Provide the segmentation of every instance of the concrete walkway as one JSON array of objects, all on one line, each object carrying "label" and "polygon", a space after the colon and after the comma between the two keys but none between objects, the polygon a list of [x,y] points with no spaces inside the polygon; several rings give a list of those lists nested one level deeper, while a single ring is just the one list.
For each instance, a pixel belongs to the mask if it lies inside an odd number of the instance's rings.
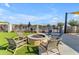
[{"label": "concrete walkway", "polygon": [[[63,43],[62,42],[63,46],[62,44],[63,51],[62,49],[61,55],[78,55],[79,53],[67,45]],[[60,50],[61,50],[61,49],[60,48]]]},{"label": "concrete walkway", "polygon": [[64,34],[62,37],[62,39],[63,43],[64,43],[74,50],[79,53],[79,35],[74,35],[68,34]]}]

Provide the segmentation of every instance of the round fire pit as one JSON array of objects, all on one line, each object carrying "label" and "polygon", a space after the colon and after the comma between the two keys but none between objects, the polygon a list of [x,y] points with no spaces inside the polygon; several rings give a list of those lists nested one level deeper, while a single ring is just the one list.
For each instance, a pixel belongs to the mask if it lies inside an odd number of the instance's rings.
[{"label": "round fire pit", "polygon": [[34,45],[39,46],[41,42],[45,42],[45,44],[48,40],[49,39],[48,36],[43,33],[38,33],[36,34],[32,34],[28,36],[29,40],[29,43],[32,43]]}]

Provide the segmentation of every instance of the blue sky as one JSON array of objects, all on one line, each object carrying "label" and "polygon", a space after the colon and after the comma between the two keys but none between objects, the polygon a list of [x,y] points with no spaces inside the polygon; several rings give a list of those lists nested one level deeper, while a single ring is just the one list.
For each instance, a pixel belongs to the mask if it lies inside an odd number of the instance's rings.
[{"label": "blue sky", "polygon": [[[79,11],[79,4],[75,3],[76,4],[70,3],[71,4],[65,3],[34,3],[36,4],[32,3],[0,3],[0,21],[6,21],[13,24],[27,24],[30,20],[31,24],[55,24],[59,22],[64,22],[64,16],[65,12],[68,12]],[[79,19],[79,16],[77,15],[69,15],[68,19]]]}]

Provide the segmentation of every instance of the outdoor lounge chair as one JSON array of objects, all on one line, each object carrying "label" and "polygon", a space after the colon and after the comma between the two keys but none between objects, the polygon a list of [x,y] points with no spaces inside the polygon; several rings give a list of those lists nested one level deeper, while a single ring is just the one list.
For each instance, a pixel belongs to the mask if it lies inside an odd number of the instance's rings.
[{"label": "outdoor lounge chair", "polygon": [[[60,41],[58,40],[49,40],[47,44],[42,43],[41,45],[42,49],[44,49],[48,55],[49,53],[48,52],[56,53],[58,55],[60,55],[59,49],[58,45],[59,46]],[[58,53],[54,52],[54,49],[58,50],[57,51],[57,52]]]},{"label": "outdoor lounge chair", "polygon": [[7,50],[13,53],[16,48],[16,44],[14,40],[11,38],[7,38],[8,44]]},{"label": "outdoor lounge chair", "polygon": [[11,38],[7,38],[8,44],[7,50],[13,53],[15,53],[13,52],[17,49],[15,48],[18,48],[23,45],[28,43],[26,42],[28,41],[23,40],[25,39],[16,41],[15,40]]}]

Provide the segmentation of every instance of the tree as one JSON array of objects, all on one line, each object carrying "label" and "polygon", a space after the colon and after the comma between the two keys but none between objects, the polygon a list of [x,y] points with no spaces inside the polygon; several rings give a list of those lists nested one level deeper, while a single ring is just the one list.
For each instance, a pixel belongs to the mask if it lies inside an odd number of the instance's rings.
[{"label": "tree", "polygon": [[28,24],[28,29],[30,32],[31,25],[30,21]]},{"label": "tree", "polygon": [[74,32],[76,32],[77,31],[78,21],[73,19],[68,22],[68,23],[71,27],[71,31]]},{"label": "tree", "polygon": [[50,29],[51,25],[49,24],[47,24],[48,29]]},{"label": "tree", "polygon": [[63,30],[62,29],[64,25],[64,23],[62,22],[60,22],[57,24],[59,32],[62,33]]},{"label": "tree", "polygon": [[48,30],[48,31],[49,36],[52,32],[51,25],[49,24],[47,24]]},{"label": "tree", "polygon": [[63,22],[59,22],[57,25],[59,26],[57,27],[63,27],[64,25],[64,23]]},{"label": "tree", "polygon": [[32,26],[31,25],[30,21],[28,24],[28,27]]},{"label": "tree", "polygon": [[54,30],[56,26],[54,25],[52,25],[52,26]]},{"label": "tree", "polygon": [[71,26],[77,26],[78,25],[78,21],[73,19],[71,20],[67,23]]}]

